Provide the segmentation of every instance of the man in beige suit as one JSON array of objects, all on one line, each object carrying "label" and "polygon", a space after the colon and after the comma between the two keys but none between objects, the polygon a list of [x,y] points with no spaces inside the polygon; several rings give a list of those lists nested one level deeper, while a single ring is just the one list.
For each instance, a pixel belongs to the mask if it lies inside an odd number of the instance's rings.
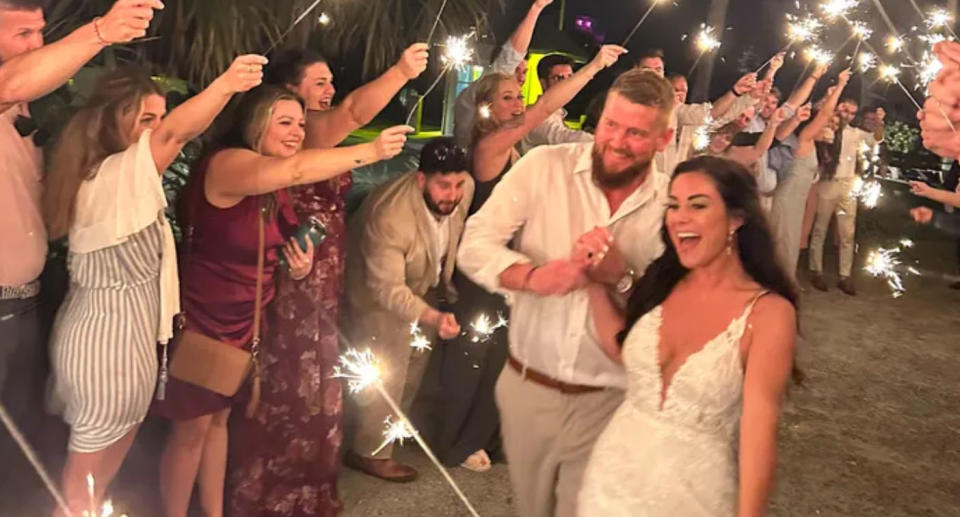
[{"label": "man in beige suit", "polygon": [[[419,170],[401,176],[380,187],[369,195],[349,225],[346,277],[347,311],[347,330],[356,346],[369,347],[379,360],[385,390],[407,410],[415,396],[429,355],[411,349],[411,324],[417,323],[426,335],[438,334],[445,340],[459,335],[460,327],[454,316],[435,309],[440,298],[452,301],[456,295],[451,283],[461,234],[474,191],[474,184],[469,174],[467,153],[451,139],[442,138],[430,141],[421,152]],[[382,398],[373,393],[358,401],[352,448],[343,459],[347,466],[388,481],[407,482],[416,478],[417,471],[392,459],[392,445],[380,448],[385,419],[393,413]]]}]

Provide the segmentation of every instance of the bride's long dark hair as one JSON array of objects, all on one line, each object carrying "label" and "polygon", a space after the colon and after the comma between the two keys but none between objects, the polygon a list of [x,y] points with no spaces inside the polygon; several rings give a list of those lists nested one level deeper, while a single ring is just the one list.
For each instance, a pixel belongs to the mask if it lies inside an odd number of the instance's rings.
[{"label": "bride's long dark hair", "polygon": [[[797,308],[797,290],[793,281],[780,264],[766,216],[761,206],[755,178],[745,167],[735,161],[709,156],[700,156],[677,165],[672,181],[685,173],[703,173],[714,182],[728,212],[740,215],[744,222],[735,234],[739,256],[747,274],[767,290],[779,294]],[[664,253],[648,267],[628,302],[626,325],[618,336],[621,345],[629,331],[642,316],[664,301],[677,285],[690,272],[680,262],[664,222],[660,235],[666,248]],[[803,376],[795,367],[794,378],[799,381]]]}]

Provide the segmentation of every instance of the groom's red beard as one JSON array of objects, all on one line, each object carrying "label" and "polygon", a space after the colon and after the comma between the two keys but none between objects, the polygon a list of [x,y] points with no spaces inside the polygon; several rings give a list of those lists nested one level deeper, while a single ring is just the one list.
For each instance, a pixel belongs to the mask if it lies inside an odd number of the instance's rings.
[{"label": "groom's red beard", "polygon": [[654,154],[639,156],[629,150],[621,149],[609,150],[634,163],[618,172],[609,171],[604,164],[603,155],[609,146],[602,149],[595,145],[592,152],[592,177],[595,183],[601,187],[614,188],[622,187],[629,184],[639,177],[647,173],[653,160]]}]

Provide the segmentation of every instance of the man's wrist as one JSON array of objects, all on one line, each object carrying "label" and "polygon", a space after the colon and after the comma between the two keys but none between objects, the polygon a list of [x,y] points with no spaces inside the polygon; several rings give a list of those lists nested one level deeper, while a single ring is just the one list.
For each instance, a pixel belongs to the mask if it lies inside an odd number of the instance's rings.
[{"label": "man's wrist", "polygon": [[524,279],[521,286],[523,290],[532,291],[531,286],[532,280],[535,273],[540,267],[539,265],[533,265],[525,274]]}]

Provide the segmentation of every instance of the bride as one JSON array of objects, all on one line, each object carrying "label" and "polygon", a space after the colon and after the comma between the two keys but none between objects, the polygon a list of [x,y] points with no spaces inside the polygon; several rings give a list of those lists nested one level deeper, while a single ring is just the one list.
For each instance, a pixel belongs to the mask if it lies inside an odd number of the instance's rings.
[{"label": "bride", "polygon": [[[629,376],[626,398],[593,449],[580,494],[579,515],[613,517],[764,516],[776,466],[776,437],[781,405],[793,363],[797,323],[795,287],[778,263],[752,175],[742,166],[720,158],[700,157],[679,165],[672,179],[663,231],[666,253],[651,265],[630,298],[625,316],[601,286],[588,288],[597,334],[607,356],[624,363]],[[603,260],[603,241],[578,243],[574,255],[585,262]]]}]

